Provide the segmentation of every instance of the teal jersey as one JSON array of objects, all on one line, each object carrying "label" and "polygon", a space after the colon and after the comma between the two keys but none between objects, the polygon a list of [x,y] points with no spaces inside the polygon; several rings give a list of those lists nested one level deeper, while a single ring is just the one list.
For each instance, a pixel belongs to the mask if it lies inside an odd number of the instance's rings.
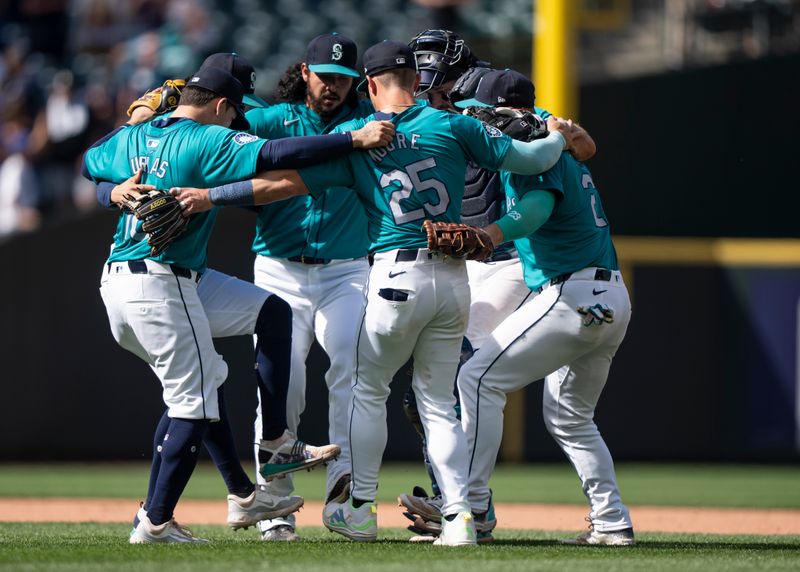
[{"label": "teal jersey", "polygon": [[[168,120],[158,119],[154,121],[123,129],[101,145],[89,149],[84,156],[85,169],[96,182],[105,181],[119,183],[130,177],[141,167],[145,169],[141,182],[165,190],[174,187],[211,187],[251,178],[255,175],[258,154],[265,141],[251,135],[212,125],[204,125],[188,119]],[[150,258],[163,263],[174,264],[201,272],[205,269],[207,262],[207,245],[217,214],[217,207],[191,216],[186,230],[162,253],[155,257],[151,256],[146,234],[141,231],[141,223],[133,214],[120,213],[109,262]]]},{"label": "teal jersey", "polygon": [[391,116],[381,113],[340,125],[335,131],[346,131],[360,128],[370,120],[391,118],[396,127],[395,137],[386,148],[354,152],[344,157],[299,172],[311,194],[316,196],[332,183],[354,189],[366,208],[371,252],[401,248],[423,248],[427,246],[427,237],[421,226],[424,219],[459,223],[467,162],[472,161],[482,167],[494,170],[499,169],[511,145],[511,139],[496,129],[485,125],[473,118],[438,110],[428,106],[414,105],[401,113]]},{"label": "teal jersey", "polygon": [[537,289],[555,276],[575,272],[587,267],[601,267],[618,271],[617,256],[611,239],[609,222],[603,211],[600,197],[587,167],[573,158],[569,153],[563,153],[556,165],[541,175],[527,176],[501,172],[509,209],[527,193],[534,190],[550,190],[556,194],[556,203],[550,218],[532,234],[515,242],[523,267],[524,280],[530,289]]},{"label": "teal jersey", "polygon": [[[368,244],[366,214],[358,198],[351,192],[343,192],[342,188],[330,187],[315,197],[302,196],[258,207],[256,233],[252,247],[253,252],[266,256],[285,258],[302,255],[316,258],[331,259],[344,259],[362,257],[367,254]],[[302,102],[281,103],[267,108],[252,109],[246,114],[251,126],[251,133],[267,139],[326,134],[343,122],[369,116],[374,110],[368,101],[362,101],[354,108],[345,106],[326,125],[317,113],[310,109]]]}]

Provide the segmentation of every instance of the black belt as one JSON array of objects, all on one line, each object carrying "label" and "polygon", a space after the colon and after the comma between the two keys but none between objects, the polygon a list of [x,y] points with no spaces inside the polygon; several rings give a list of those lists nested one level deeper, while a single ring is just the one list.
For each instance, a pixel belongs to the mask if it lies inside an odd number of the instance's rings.
[{"label": "black belt", "polygon": [[[547,282],[536,290],[537,293],[541,293],[546,288],[550,286],[554,286],[565,282],[570,279],[573,273],[566,273],[552,278]],[[610,281],[612,277],[612,271],[604,268],[597,268],[595,273],[594,280],[597,281]]]},{"label": "black belt", "polygon": [[482,261],[484,262],[492,262],[507,261],[513,259],[517,259],[518,257],[516,250],[512,250],[508,251],[502,251],[493,253],[489,258]]},{"label": "black belt", "polygon": [[[148,274],[148,269],[145,260],[130,260],[126,262],[131,273],[132,274]],[[170,264],[169,266],[175,276],[192,279],[192,270],[175,264]],[[193,279],[198,283],[201,275],[198,271]],[[112,262],[108,262],[108,267],[110,271]]]},{"label": "black belt", "polygon": [[[395,262],[408,262],[417,260],[417,257],[420,249],[399,249],[396,255]],[[427,256],[429,259],[432,258],[432,254],[426,251]]]},{"label": "black belt", "polygon": [[308,256],[301,255],[289,257],[287,260],[294,262],[298,262],[303,264],[316,265],[321,265],[328,264],[331,260],[320,258],[310,257]]}]

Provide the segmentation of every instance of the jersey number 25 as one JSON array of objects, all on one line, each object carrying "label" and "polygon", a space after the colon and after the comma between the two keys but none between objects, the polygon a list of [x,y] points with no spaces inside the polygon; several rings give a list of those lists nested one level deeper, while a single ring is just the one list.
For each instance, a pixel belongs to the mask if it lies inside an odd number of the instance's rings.
[{"label": "jersey number 25", "polygon": [[[442,182],[434,178],[420,179],[420,172],[436,167],[436,160],[431,157],[406,166],[404,170],[396,169],[382,175],[380,179],[381,189],[387,189],[394,181],[400,184],[401,188],[392,192],[390,196],[389,205],[396,224],[401,225],[413,221],[425,218],[426,214],[431,217],[444,213],[448,208],[450,200],[446,187]],[[409,197],[415,189],[418,193],[430,189],[436,190],[439,202],[433,203],[427,201],[423,202],[420,208],[405,212],[400,205],[400,201]]]}]

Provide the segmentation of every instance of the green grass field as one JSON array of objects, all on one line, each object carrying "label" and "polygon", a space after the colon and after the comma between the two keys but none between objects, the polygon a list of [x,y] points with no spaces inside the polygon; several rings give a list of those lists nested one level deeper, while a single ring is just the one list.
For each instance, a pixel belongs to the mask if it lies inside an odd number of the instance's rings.
[{"label": "green grass field", "polygon": [[[800,508],[800,466],[622,464],[617,465],[618,480],[626,503],[636,505],[776,508]],[[113,464],[82,464],[0,465],[0,497],[87,497],[138,498],[147,490],[148,466],[140,463],[117,463]],[[491,481],[496,502],[520,502],[585,504],[577,477],[569,464],[499,465]],[[380,478],[379,501],[393,502],[399,493],[408,492],[414,484],[427,486],[428,480],[422,465],[391,464],[384,468]],[[222,499],[226,493],[221,479],[212,464],[203,463],[198,467],[184,495],[188,499]],[[322,500],[325,474],[320,470],[299,474],[295,481],[298,493],[310,500]]]},{"label": "green grass field", "polygon": [[[480,567],[481,572],[525,570],[615,570],[703,570],[800,570],[800,536],[733,536],[639,533],[635,548],[568,547],[557,543],[563,532],[519,531],[502,530],[494,544],[466,550],[413,545],[404,541],[409,535],[403,530],[381,529],[381,542],[367,545],[349,542],[322,529],[302,529],[306,542],[290,544],[261,544],[253,531],[234,533],[222,526],[194,526],[192,530],[214,542],[203,546],[128,546],[129,524],[24,524],[0,522],[0,570],[7,571],[178,571],[337,570],[451,572],[460,567]],[[776,508],[800,508],[800,467],[713,465],[708,466],[619,464],[618,474],[625,501],[632,505],[650,505]],[[147,467],[142,464],[52,464],[44,465],[0,465],[0,497],[42,496],[140,498],[146,485]],[[492,482],[497,502],[584,503],[577,479],[568,465],[500,466]],[[381,473],[380,501],[390,501],[414,484],[426,484],[425,472],[417,465],[391,465]],[[214,468],[203,464],[195,474],[184,498],[221,499],[225,491]],[[325,475],[323,471],[301,474],[296,481],[298,493],[319,501]]]}]

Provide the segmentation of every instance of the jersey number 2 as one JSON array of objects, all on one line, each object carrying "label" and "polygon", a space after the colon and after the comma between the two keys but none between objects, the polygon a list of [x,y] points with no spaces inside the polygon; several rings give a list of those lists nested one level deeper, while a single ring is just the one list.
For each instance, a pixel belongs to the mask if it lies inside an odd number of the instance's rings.
[{"label": "jersey number 2", "polygon": [[[436,167],[436,160],[432,157],[407,165],[405,170],[396,169],[382,175],[380,181],[381,188],[386,189],[395,181],[403,187],[394,191],[390,195],[389,205],[396,224],[400,225],[416,220],[425,218],[426,214],[432,217],[443,213],[447,210],[450,200],[446,187],[442,182],[434,178],[420,179],[419,172]],[[423,202],[420,208],[405,212],[400,205],[400,201],[409,197],[415,189],[418,193],[430,189],[437,191],[438,203]]]},{"label": "jersey number 2", "polygon": [[602,210],[601,205],[598,210],[597,195],[595,191],[596,188],[590,175],[585,173],[581,177],[581,183],[584,189],[590,190],[590,199],[593,216],[597,227],[604,227],[608,225],[608,223]]}]

